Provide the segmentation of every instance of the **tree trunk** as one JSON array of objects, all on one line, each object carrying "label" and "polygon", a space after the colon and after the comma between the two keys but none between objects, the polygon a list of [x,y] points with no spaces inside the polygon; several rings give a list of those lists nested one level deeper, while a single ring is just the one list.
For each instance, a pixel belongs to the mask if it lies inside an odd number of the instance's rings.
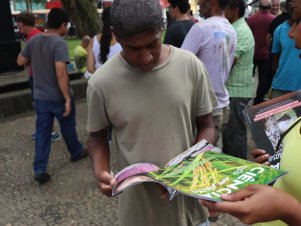
[{"label": "tree trunk", "polygon": [[27,0],[25,1],[26,5],[26,10],[30,12],[32,11],[32,8],[30,0]]},{"label": "tree trunk", "polygon": [[92,37],[96,34],[102,31],[102,25],[100,17],[97,10],[96,5],[94,0],[61,0],[63,6],[66,10],[70,16],[72,22],[76,27],[78,37],[81,38],[86,35],[88,35]]}]

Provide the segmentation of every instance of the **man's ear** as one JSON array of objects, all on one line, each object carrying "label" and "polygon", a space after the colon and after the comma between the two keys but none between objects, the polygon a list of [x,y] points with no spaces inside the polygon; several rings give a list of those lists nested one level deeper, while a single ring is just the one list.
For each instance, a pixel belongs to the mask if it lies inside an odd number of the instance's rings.
[{"label": "man's ear", "polygon": [[111,25],[111,30],[113,34],[114,35],[117,42],[121,41],[120,40],[118,36],[117,37],[114,31],[114,29]]},{"label": "man's ear", "polygon": [[59,27],[59,29],[61,29],[65,27],[66,26],[67,28],[67,22],[65,22],[61,23],[61,25]]},{"label": "man's ear", "polygon": [[218,3],[219,5],[218,0],[210,0],[211,6],[218,5]]},{"label": "man's ear", "polygon": [[180,10],[178,6],[177,6],[173,9],[177,12],[180,12]]},{"label": "man's ear", "polygon": [[238,18],[239,16],[238,17],[239,13],[239,8],[237,7],[234,8],[235,12],[236,13],[237,13]]}]

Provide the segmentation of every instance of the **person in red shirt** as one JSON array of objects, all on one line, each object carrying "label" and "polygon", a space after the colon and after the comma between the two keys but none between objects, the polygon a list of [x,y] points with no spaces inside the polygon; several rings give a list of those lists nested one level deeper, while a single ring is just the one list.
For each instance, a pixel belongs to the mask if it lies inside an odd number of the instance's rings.
[{"label": "person in red shirt", "polygon": [[[31,12],[23,11],[25,12],[21,12],[17,17],[17,23],[21,34],[25,36],[27,42],[34,36],[40,33],[41,33],[41,31],[35,27],[35,16]],[[33,74],[32,70],[31,65],[28,65],[27,70],[28,68],[29,80],[28,79],[31,92],[33,98]],[[57,132],[53,131],[52,130],[51,140],[54,141],[55,141],[60,139],[60,135]],[[35,133],[32,134],[32,139],[35,140]]]}]

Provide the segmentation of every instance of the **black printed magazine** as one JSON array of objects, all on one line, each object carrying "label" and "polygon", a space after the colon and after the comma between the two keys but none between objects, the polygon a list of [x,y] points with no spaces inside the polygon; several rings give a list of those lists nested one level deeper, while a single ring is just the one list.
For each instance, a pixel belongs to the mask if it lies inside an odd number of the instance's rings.
[{"label": "black printed magazine", "polygon": [[272,167],[278,169],[280,165],[280,161],[283,149],[281,141],[283,136],[286,132],[301,115],[301,89],[284,95],[274,99],[269,100],[257,105],[251,107],[243,111],[246,122],[249,126],[255,143],[257,148],[263,149],[267,151],[270,155],[269,161]]}]

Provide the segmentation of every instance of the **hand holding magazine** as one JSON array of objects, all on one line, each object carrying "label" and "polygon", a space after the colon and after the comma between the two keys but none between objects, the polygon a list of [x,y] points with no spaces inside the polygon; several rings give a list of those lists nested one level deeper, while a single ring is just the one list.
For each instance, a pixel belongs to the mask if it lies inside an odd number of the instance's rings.
[{"label": "hand holding magazine", "polygon": [[285,175],[285,171],[279,170],[263,165],[216,152],[216,148],[205,140],[203,140],[169,161],[163,169],[151,163],[139,163],[131,165],[127,167],[115,175],[116,182],[113,187],[112,196],[116,196],[128,188],[140,183],[149,182],[155,182],[164,186],[169,193],[171,200],[179,192],[186,195],[201,199],[213,201],[221,201],[220,195],[236,191],[251,184],[268,184],[274,181],[279,177]]},{"label": "hand holding magazine", "polygon": [[298,118],[300,121],[301,111],[301,89],[264,102],[246,109],[243,112],[246,122],[249,126],[256,144],[257,148],[265,150],[270,156],[269,161],[271,167],[276,168],[280,168],[280,162],[283,150],[283,146],[282,141],[284,137],[290,129],[294,127],[295,123],[298,123]]}]

